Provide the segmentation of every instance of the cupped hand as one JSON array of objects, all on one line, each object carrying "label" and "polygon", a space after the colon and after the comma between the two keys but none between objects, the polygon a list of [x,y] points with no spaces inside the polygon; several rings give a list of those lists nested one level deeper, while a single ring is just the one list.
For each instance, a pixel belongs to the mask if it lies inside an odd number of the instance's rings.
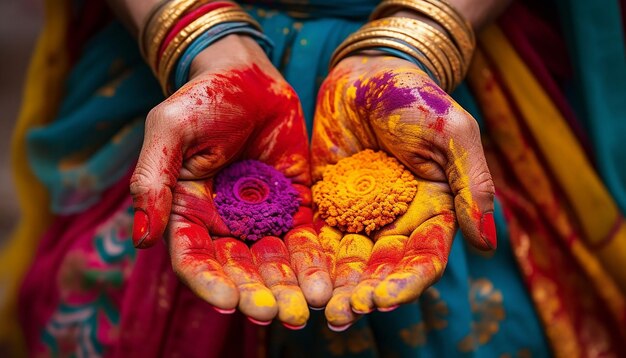
[{"label": "cupped hand", "polygon": [[[309,315],[308,305],[321,308],[328,301],[332,289],[319,242],[312,226],[309,151],[300,104],[296,94],[271,64],[261,49],[251,38],[231,35],[207,48],[193,62],[190,82],[152,110],[147,117],[144,142],[131,183],[135,212],[133,240],[138,248],[150,247],[164,236],[168,244],[174,271],[196,294],[222,312],[231,312],[238,308],[254,322],[264,325],[276,317],[287,326],[297,328],[305,324]],[[255,159],[274,167],[290,179],[300,198],[300,206],[294,217],[294,227],[281,237],[265,236],[249,246],[233,235],[216,210],[213,183],[214,176],[229,164],[244,159]]]},{"label": "cupped hand", "polygon": [[407,167],[418,179],[417,192],[406,213],[369,235],[342,232],[322,222],[320,217],[316,216],[316,226],[327,257],[335,291],[325,310],[329,326],[337,331],[349,327],[359,315],[376,309],[384,311],[414,300],[428,287],[440,278],[445,268],[456,228],[458,223],[466,240],[480,250],[495,250],[496,242],[493,209],[494,188],[481,145],[479,129],[476,121],[422,71],[408,61],[386,56],[363,56],[346,57],[333,69],[321,87],[318,97],[312,141],[312,164],[314,181],[320,180],[326,166],[366,149],[381,150],[394,157]]}]

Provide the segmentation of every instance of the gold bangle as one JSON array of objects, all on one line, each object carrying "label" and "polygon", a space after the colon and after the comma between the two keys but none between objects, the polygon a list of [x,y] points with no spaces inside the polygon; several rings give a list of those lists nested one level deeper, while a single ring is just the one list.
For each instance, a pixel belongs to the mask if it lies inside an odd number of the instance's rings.
[{"label": "gold bangle", "polygon": [[[446,30],[448,34],[459,48],[465,59],[468,63],[474,48],[474,42],[473,33],[470,28],[465,26],[466,22],[459,22],[447,12],[442,9],[443,6],[434,5],[432,0],[429,2],[425,0],[416,1],[406,0],[384,0],[379,6],[381,9],[398,7],[403,8],[407,8],[416,12],[420,13],[434,21]],[[448,5],[444,2],[438,1],[438,5]]]},{"label": "gold bangle", "polygon": [[424,0],[435,6],[442,4],[445,5],[440,7],[441,10],[447,13],[456,20],[457,24],[459,24],[464,27],[465,32],[469,37],[471,43],[475,44],[475,36],[472,25],[470,23],[458,10],[447,1],[437,0]]},{"label": "gold bangle", "polygon": [[178,47],[178,44],[185,40],[190,34],[194,32],[205,23],[217,18],[223,14],[232,13],[239,11],[235,8],[228,7],[226,8],[221,8],[202,15],[197,19],[189,24],[178,32],[174,38],[169,43],[159,58],[155,58],[158,56],[158,51],[154,55],[154,62],[150,62],[158,75],[162,66],[163,60],[169,58],[174,50]]},{"label": "gold bangle", "polygon": [[340,60],[359,50],[375,47],[376,44],[395,49],[415,58],[426,67],[445,91],[451,92],[462,80],[469,64],[464,59],[460,51],[449,36],[440,29],[434,27],[425,22],[416,19],[400,17],[389,17],[372,21],[366,24],[340,44],[331,57],[331,68],[335,66]]},{"label": "gold bangle", "polygon": [[429,71],[433,72],[434,68],[429,64],[430,62],[423,55],[418,53],[409,47],[393,40],[381,38],[374,39],[369,39],[351,43],[339,51],[334,52],[331,58],[330,68],[336,66],[338,62],[353,53],[360,50],[370,49],[378,47],[386,47],[398,50],[408,54],[413,57],[419,60]]},{"label": "gold bangle", "polygon": [[242,21],[248,23],[260,31],[260,26],[251,16],[244,12],[237,9],[231,9],[228,11],[224,11],[220,13],[210,13],[197,19],[182,30],[177,35],[168,45],[163,53],[157,69],[157,73],[161,73],[164,68],[169,61],[176,50],[184,48],[202,33],[214,26],[224,22],[235,21]]},{"label": "gold bangle", "polygon": [[469,64],[465,62],[458,48],[451,42],[449,38],[427,23],[419,22],[419,26],[421,27],[421,31],[424,31],[427,35],[429,34],[435,43],[445,54],[453,73],[455,87],[462,81],[469,65]]},{"label": "gold bangle", "polygon": [[453,44],[450,43],[449,39],[444,36],[433,28],[428,28],[424,26],[420,28],[420,31],[431,38],[436,48],[439,48],[444,54],[444,56],[447,61],[452,74],[451,79],[452,89],[462,81],[465,67],[462,63],[463,61],[461,55]]},{"label": "gold bangle", "polygon": [[[462,59],[455,46],[451,43],[450,39],[439,31],[425,23],[414,19],[399,17],[392,17],[375,20],[365,25],[356,33],[347,39],[344,47],[352,41],[356,41],[361,38],[369,38],[382,37],[395,38],[405,42],[421,51],[430,61],[433,68],[432,74],[436,77],[441,87],[448,91],[450,91],[462,81],[463,75]],[[341,45],[339,51],[343,48]]]},{"label": "gold bangle", "polygon": [[444,70],[446,80],[444,81],[442,75],[439,75],[442,87],[449,87],[443,83],[451,84],[456,82],[455,75],[460,66],[453,66],[454,59],[450,59],[450,54],[447,48],[448,43],[426,32],[427,30],[420,26],[420,23],[414,24],[418,26],[410,26],[402,20],[405,18],[395,18],[392,22],[397,26],[383,25],[384,22],[379,20],[368,23],[359,30],[361,32],[376,28],[400,34],[395,36],[392,34],[386,36],[391,37],[396,37],[416,47],[428,57],[438,61]]},{"label": "gold bangle", "polygon": [[406,34],[419,40],[423,37],[428,39],[434,43],[435,47],[444,53],[444,58],[448,64],[452,74],[450,82],[456,84],[461,82],[467,67],[458,49],[452,44],[450,39],[435,28],[424,22],[412,18],[396,17],[382,18],[384,19],[375,20],[365,25],[363,28],[369,28],[379,26],[384,26],[401,28],[406,30]]},{"label": "gold bangle", "polygon": [[154,19],[157,13],[161,11],[164,6],[169,0],[161,0],[152,7],[149,13],[146,18],[144,25],[140,29],[137,37],[138,41],[139,48],[141,55],[144,59],[147,59],[145,46],[146,40],[146,30],[149,25]]},{"label": "gold bangle", "polygon": [[197,0],[172,0],[163,7],[148,25],[145,31],[146,38],[151,40],[149,44],[144,43],[145,52],[147,56],[147,61],[150,67],[154,69],[155,68],[160,45],[171,28],[181,16],[195,5],[197,5]]},{"label": "gold bangle", "polygon": [[389,12],[389,10],[396,8],[406,8],[420,13],[434,21],[444,28],[463,56],[464,62],[469,63],[472,55],[475,44],[475,40],[473,32],[468,22],[464,20],[456,10],[446,2],[439,0],[383,0],[372,14],[371,18],[376,19]]},{"label": "gold bangle", "polygon": [[182,30],[168,45],[159,63],[157,71],[157,76],[165,94],[169,94],[170,90],[168,86],[170,74],[179,57],[196,38],[211,28],[223,22],[247,22],[261,32],[261,27],[252,17],[242,10],[237,8],[217,14],[213,12],[206,14],[212,16],[202,16]]},{"label": "gold bangle", "polygon": [[446,66],[445,54],[438,48],[427,43],[421,38],[417,38],[400,31],[396,28],[369,28],[367,29],[361,29],[358,33],[361,38],[388,38],[400,40],[414,47],[424,54],[430,61],[435,69],[434,75],[435,74],[442,88],[447,89],[453,81],[450,66]]},{"label": "gold bangle", "polygon": [[386,17],[369,22],[363,27],[376,26],[386,26],[399,27],[411,31],[424,29],[445,44],[454,55],[457,58],[462,62],[461,65],[466,65],[463,61],[462,55],[456,46],[451,41],[449,37],[439,31],[439,30],[427,23],[413,18],[399,17]]},{"label": "gold bangle", "polygon": [[456,44],[464,59],[468,63],[470,62],[475,46],[475,41],[471,27],[466,27],[466,21],[455,19],[452,15],[444,10],[447,7],[439,7],[433,4],[433,1],[424,0],[428,2],[423,3],[424,8],[431,13],[432,18],[440,24],[448,33],[452,41]]},{"label": "gold bangle", "polygon": [[200,35],[211,28],[223,22],[228,22],[232,21],[241,22],[246,22],[250,23],[251,18],[241,15],[243,14],[232,13],[202,24],[198,29],[185,38],[179,43],[172,46],[168,46],[168,56],[163,55],[157,71],[159,80],[166,95],[170,92],[168,86],[169,78],[170,74],[178,59],[191,43]]},{"label": "gold bangle", "polygon": [[[154,69],[158,54],[161,44],[171,29],[179,19],[184,14],[206,4],[217,0],[197,0],[193,1],[175,0],[162,0],[159,4],[152,9],[147,21],[141,30],[138,38],[140,43],[140,52],[145,60],[156,73]],[[151,39],[150,47],[146,48],[148,39]],[[235,6],[239,6],[235,3],[227,0],[225,2],[231,3]]]}]

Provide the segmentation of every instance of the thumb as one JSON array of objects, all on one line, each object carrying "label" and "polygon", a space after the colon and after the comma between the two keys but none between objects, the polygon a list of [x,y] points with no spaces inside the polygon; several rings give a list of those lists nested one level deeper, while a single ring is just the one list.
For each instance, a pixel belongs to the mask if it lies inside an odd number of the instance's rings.
[{"label": "thumb", "polygon": [[454,196],[454,203],[457,219],[464,237],[470,244],[478,249],[487,251],[497,248],[497,241],[494,217],[493,215],[495,190],[491,175],[488,168],[480,139],[480,134],[477,123],[473,121],[467,121],[468,125],[459,132],[461,135],[449,139],[446,170],[448,181]]},{"label": "thumb", "polygon": [[147,248],[152,246],[162,237],[169,218],[172,205],[172,191],[179,176],[182,160],[181,146],[175,131],[162,128],[153,111],[147,117],[144,141],[137,164],[130,181],[130,191],[133,198],[134,214],[134,222],[132,238],[135,248]]}]

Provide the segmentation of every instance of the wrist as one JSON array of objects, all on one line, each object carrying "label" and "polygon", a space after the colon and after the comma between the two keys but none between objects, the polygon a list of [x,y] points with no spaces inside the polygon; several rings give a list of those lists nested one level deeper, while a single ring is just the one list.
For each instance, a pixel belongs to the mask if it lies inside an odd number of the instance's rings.
[{"label": "wrist", "polygon": [[240,34],[231,34],[217,41],[200,52],[193,60],[191,64],[189,75],[190,80],[205,72],[212,71],[219,71],[227,68],[231,68],[237,64],[248,64],[259,61],[259,59],[265,59],[269,62],[266,54],[263,49],[254,39],[249,36]]}]

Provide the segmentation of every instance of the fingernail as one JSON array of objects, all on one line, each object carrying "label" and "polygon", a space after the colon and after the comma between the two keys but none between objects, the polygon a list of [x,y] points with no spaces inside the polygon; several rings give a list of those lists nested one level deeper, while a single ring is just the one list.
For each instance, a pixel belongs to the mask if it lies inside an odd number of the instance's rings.
[{"label": "fingernail", "polygon": [[282,325],[288,329],[293,330],[299,330],[303,329],[306,325],[306,324],[300,326],[296,326],[285,323],[282,323]]},{"label": "fingernail", "polygon": [[211,307],[216,311],[221,314],[230,315],[228,314],[233,314],[236,310],[235,308],[231,309],[223,309],[213,306]]},{"label": "fingernail", "polygon": [[135,247],[140,247],[147,236],[149,232],[149,219],[147,215],[144,211],[137,209],[134,214],[133,234],[132,236],[133,242]]},{"label": "fingernail", "polygon": [[315,307],[309,306],[309,310],[310,309],[314,311],[320,311],[325,309],[325,307]]},{"label": "fingernail", "polygon": [[379,307],[376,309],[380,312],[390,312],[398,308],[400,306],[398,305],[393,305],[395,306],[385,307]]},{"label": "fingernail", "polygon": [[493,212],[484,213],[481,219],[481,226],[480,228],[481,232],[481,236],[485,242],[491,249],[495,249],[497,246],[497,237],[495,223],[494,219]]},{"label": "fingernail", "polygon": [[342,332],[351,327],[353,323],[349,323],[345,325],[341,326],[333,326],[333,325],[329,323],[327,328],[334,332]]},{"label": "fingernail", "polygon": [[273,321],[261,321],[254,319],[250,317],[247,317],[248,320],[254,324],[262,326],[268,326]]}]

